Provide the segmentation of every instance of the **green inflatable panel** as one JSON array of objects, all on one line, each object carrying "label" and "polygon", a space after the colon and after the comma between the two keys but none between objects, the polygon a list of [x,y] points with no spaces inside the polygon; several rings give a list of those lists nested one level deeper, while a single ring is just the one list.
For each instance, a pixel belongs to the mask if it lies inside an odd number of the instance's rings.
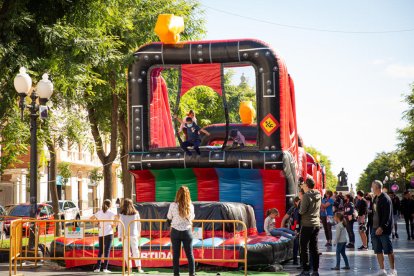
[{"label": "green inflatable panel", "polygon": [[176,184],[175,177],[171,169],[167,169],[163,170],[153,170],[150,172],[154,175],[156,183],[155,184],[155,198],[157,202],[173,202],[175,199],[176,188]]},{"label": "green inflatable panel", "polygon": [[192,202],[193,201],[197,201],[198,199],[198,192],[197,179],[194,173],[192,168],[188,168],[186,169],[171,169],[174,175],[175,175],[176,189],[177,190],[183,185],[188,187],[190,192]]}]

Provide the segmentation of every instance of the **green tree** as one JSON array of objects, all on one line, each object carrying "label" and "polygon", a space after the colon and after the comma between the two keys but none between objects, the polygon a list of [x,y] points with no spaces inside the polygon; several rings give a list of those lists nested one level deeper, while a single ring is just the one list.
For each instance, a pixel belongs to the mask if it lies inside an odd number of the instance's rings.
[{"label": "green tree", "polygon": [[[202,127],[212,124],[225,123],[225,118],[223,102],[223,98],[212,89],[206,86],[198,86],[193,88],[181,97],[178,115],[179,117],[184,118],[190,109],[195,111],[198,120],[198,124]],[[239,108],[241,101],[249,100],[253,102],[255,107],[256,99],[256,91],[245,82],[240,83],[239,85],[234,85],[231,81],[234,76],[234,70],[229,69],[224,74],[224,86],[229,114],[229,119],[230,123],[241,123],[239,112]],[[163,72],[169,88],[174,87],[170,90],[169,98],[171,107],[175,108],[178,89],[174,89],[178,84],[178,73]]]},{"label": "green tree", "polygon": [[[392,171],[396,179],[397,183],[401,183],[400,173],[399,173],[402,166],[401,161],[401,152],[397,151],[393,152],[386,152],[378,153],[372,162],[369,163],[367,167],[363,172],[360,177],[356,186],[358,190],[369,191],[371,190],[371,185],[374,180],[378,180],[383,181],[387,175],[389,178]],[[389,184],[391,183],[391,179],[386,185],[389,189]]]},{"label": "green tree", "polygon": [[[173,13],[184,17],[186,24],[186,30],[182,35],[182,39],[194,38],[203,33],[202,26],[203,22],[199,17],[198,3],[194,1],[154,1],[108,0],[106,1],[92,1],[75,3],[72,7],[72,14],[65,14],[63,19],[52,25],[43,27],[41,33],[53,55],[51,65],[58,81],[56,85],[65,96],[66,100],[86,109],[88,113],[87,117],[95,143],[98,156],[103,165],[104,187],[104,198],[112,198],[112,163],[118,155],[118,147],[121,146],[121,157],[125,196],[130,197],[132,193],[132,187],[126,161],[127,145],[126,88],[125,69],[132,60],[132,52],[140,46],[149,42],[158,40],[153,31],[158,13]],[[109,142],[110,148],[109,152],[104,151],[104,140]]]},{"label": "green tree", "polygon": [[315,159],[319,156],[320,163],[325,166],[326,176],[326,189],[329,190],[334,191],[336,190],[337,180],[336,176],[333,174],[331,165],[331,161],[328,156],[324,154],[315,148],[311,146],[307,147],[306,145],[305,148],[306,152],[312,155]]},{"label": "green tree", "polygon": [[403,113],[403,117],[407,122],[407,126],[403,128],[398,130],[399,148],[401,151],[401,162],[407,170],[406,177],[405,181],[409,181],[414,175],[414,167],[409,166],[414,160],[414,84],[410,84],[411,92],[405,96],[404,100],[408,105],[408,109]]}]

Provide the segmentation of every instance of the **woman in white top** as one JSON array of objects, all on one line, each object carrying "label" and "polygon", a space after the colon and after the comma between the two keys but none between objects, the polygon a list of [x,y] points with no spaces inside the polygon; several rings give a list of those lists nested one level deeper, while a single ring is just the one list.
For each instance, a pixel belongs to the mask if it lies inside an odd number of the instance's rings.
[{"label": "woman in white top", "polygon": [[[129,252],[132,251],[132,257],[137,258],[139,254],[138,245],[138,239],[140,236],[141,228],[141,224],[138,220],[140,219],[140,215],[134,207],[133,203],[131,199],[124,199],[121,209],[119,217],[125,228],[125,234],[123,227],[119,227],[119,234],[118,236],[120,241],[124,240],[123,247],[124,245],[124,256],[125,260],[128,260]],[[135,260],[135,264],[137,267],[139,273],[145,273],[141,268],[141,260]],[[129,262],[129,267],[132,268],[132,261]],[[128,226],[130,230],[128,234]],[[126,248],[129,244],[130,248]]]},{"label": "woman in white top", "polygon": [[175,202],[171,203],[168,212],[167,217],[171,222],[171,238],[173,253],[173,262],[174,276],[179,276],[179,261],[181,249],[181,242],[183,245],[189,266],[189,276],[195,276],[195,267],[192,242],[192,221],[195,217],[194,212],[194,207],[191,200],[189,189],[185,186],[181,186],[176,194]]},{"label": "woman in white top", "polygon": [[[102,253],[104,254],[104,258],[109,258],[109,255],[113,239],[113,229],[114,223],[112,222],[106,221],[104,222],[99,222],[99,257],[102,257]],[[111,200],[107,199],[103,201],[102,210],[100,210],[89,219],[104,220],[114,220],[116,215],[115,213],[110,210],[111,206]],[[108,259],[104,259],[103,272],[106,273],[111,273],[108,269]],[[97,262],[94,272],[97,273],[101,271],[101,258]]]}]

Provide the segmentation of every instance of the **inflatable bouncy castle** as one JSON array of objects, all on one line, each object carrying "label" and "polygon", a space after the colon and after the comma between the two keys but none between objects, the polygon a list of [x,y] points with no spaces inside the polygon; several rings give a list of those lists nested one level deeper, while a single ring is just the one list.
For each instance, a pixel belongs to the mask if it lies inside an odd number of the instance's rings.
[{"label": "inflatable bouncy castle", "polygon": [[[189,187],[193,201],[238,202],[253,206],[258,232],[262,232],[265,210],[275,207],[283,214],[292,205],[297,188],[296,180],[297,148],[297,138],[294,87],[283,60],[266,44],[257,40],[241,39],[220,41],[194,41],[175,44],[153,43],[143,46],[134,53],[134,61],[128,69],[129,147],[129,169],[135,178],[137,202],[173,202],[177,190],[182,184]],[[176,143],[177,133],[175,129],[168,101],[168,89],[161,70],[172,67],[179,70],[179,91],[176,102],[194,86],[203,85],[211,87],[223,100],[223,108],[226,120],[223,124],[206,127],[212,135],[202,137],[201,155],[188,156]],[[229,131],[236,126],[229,121],[226,93],[223,84],[223,69],[231,66],[253,66],[256,73],[256,104],[257,124],[238,124],[237,128],[245,135],[246,139],[255,141],[255,146],[234,149],[228,145]],[[220,146],[212,146],[212,140],[221,140]]]},{"label": "inflatable bouncy castle", "polygon": [[[177,189],[184,184],[189,188],[195,207],[196,219],[241,220],[247,225],[249,237],[247,245],[240,243],[240,254],[244,254],[243,248],[247,247],[248,264],[271,264],[291,259],[293,240],[262,235],[266,209],[277,208],[282,216],[291,205],[297,193],[298,145],[294,84],[281,57],[264,42],[251,39],[208,41],[177,42],[177,35],[156,26],[157,33],[166,35],[164,42],[144,45],[133,54],[134,59],[128,70],[128,89],[129,151],[128,168],[135,179],[136,207],[143,219],[165,219],[169,203],[174,200]],[[225,121],[204,127],[210,135],[201,135],[200,155],[186,153],[179,145],[183,142],[174,119],[177,110],[171,110],[169,89],[163,75],[163,70],[171,68],[178,70],[178,90],[175,101],[177,108],[181,99],[191,88],[201,85],[210,87],[222,99]],[[256,83],[256,107],[250,102],[241,102],[239,111],[242,122],[231,122],[224,83],[224,68],[250,66],[254,68]],[[145,253],[150,249],[147,237],[158,238],[150,244],[158,244],[160,249],[170,250],[169,232],[166,225],[161,229],[143,227],[140,250]],[[236,237],[224,227],[217,230],[222,232],[223,239],[217,239],[211,243],[209,230],[203,232],[202,243],[214,248],[226,248],[226,244],[233,244]],[[235,128],[245,137],[247,145],[243,147],[231,147],[229,139],[230,131]],[[142,266],[170,266],[171,262],[144,261]],[[96,246],[96,241],[89,241],[89,252]],[[222,266],[238,266],[233,263],[221,263]],[[61,248],[65,246],[56,241],[54,246]],[[194,249],[197,257],[197,244],[195,240]],[[80,265],[74,261],[69,266]]]}]

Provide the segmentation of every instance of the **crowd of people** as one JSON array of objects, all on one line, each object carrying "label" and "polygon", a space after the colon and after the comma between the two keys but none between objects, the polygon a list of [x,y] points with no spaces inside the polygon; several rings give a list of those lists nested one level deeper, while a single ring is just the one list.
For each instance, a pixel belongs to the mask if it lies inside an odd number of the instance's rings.
[{"label": "crowd of people", "polygon": [[[393,192],[389,192],[385,189],[380,181],[374,181],[371,188],[373,192],[367,193],[357,191],[356,199],[351,194],[333,193],[327,190],[323,198],[319,192],[313,189],[314,185],[312,178],[308,178],[304,181],[301,177],[299,197],[295,199],[295,205],[289,210],[283,218],[280,229],[284,229],[289,224],[296,233],[293,251],[293,263],[298,265],[298,253],[300,249],[300,264],[298,268],[303,270],[299,275],[318,275],[319,261],[319,253],[317,241],[321,223],[323,225],[326,242],[325,247],[336,246],[336,264],[331,270],[350,269],[350,265],[346,253],[346,248],[354,250],[355,244],[354,224],[358,222],[358,231],[362,244],[356,249],[365,251],[369,249],[369,241],[371,240],[372,248],[377,256],[378,263],[380,268],[379,275],[397,275],[394,258],[392,239],[399,239],[397,221],[404,217],[408,240],[414,239],[414,230],[413,226],[414,214],[414,200],[409,191],[404,191],[402,200]],[[388,256],[391,270],[389,274],[384,270],[384,254]],[[344,267],[340,267],[341,255],[345,263]],[[332,234],[332,227],[335,227],[335,238]]]},{"label": "crowd of people", "polygon": [[[372,184],[372,193],[365,193],[359,190],[355,199],[350,194],[334,193],[328,190],[322,198],[320,192],[314,189],[315,183],[311,177],[304,179],[301,176],[299,196],[294,199],[294,205],[286,213],[281,220],[280,227],[276,226],[276,220],[280,215],[279,211],[275,208],[268,209],[264,225],[265,234],[282,237],[293,240],[293,263],[299,266],[302,271],[299,275],[318,275],[320,253],[318,247],[318,235],[322,223],[326,240],[326,247],[336,246],[336,263],[331,270],[350,270],[350,265],[346,253],[346,249],[355,249],[355,242],[354,223],[358,222],[358,230],[362,243],[358,250],[368,250],[370,239],[380,267],[378,275],[396,275],[393,247],[391,239],[399,239],[397,224],[398,218],[403,217],[405,221],[408,240],[414,239],[414,200],[409,191],[404,192],[402,200],[393,192],[387,192],[380,181],[375,180]],[[195,217],[188,187],[182,186],[177,192],[175,202],[171,203],[168,211],[167,218],[171,228],[171,237],[173,256],[174,275],[179,275],[179,258],[182,245],[187,256],[190,276],[195,275],[195,269],[192,245],[192,221]],[[118,215],[111,211],[111,200],[105,200],[100,211],[93,215],[91,219],[120,221],[125,225],[130,225],[129,235],[124,235],[123,228],[119,227],[119,240],[125,238],[130,250],[124,250],[125,258],[131,253],[133,257],[137,258],[139,254],[138,247],[138,240],[140,236],[141,226],[138,221],[140,217],[133,204],[132,200],[124,199]],[[108,258],[114,235],[113,228],[116,223],[100,222],[99,233],[99,255]],[[103,267],[100,259],[96,264],[94,272],[108,272],[108,259],[104,260]],[[391,272],[387,274],[384,268],[384,254],[388,256]],[[138,259],[135,264],[138,272],[142,274],[141,263]],[[339,267],[342,256],[345,266]],[[331,231],[335,226],[335,238]]]}]

